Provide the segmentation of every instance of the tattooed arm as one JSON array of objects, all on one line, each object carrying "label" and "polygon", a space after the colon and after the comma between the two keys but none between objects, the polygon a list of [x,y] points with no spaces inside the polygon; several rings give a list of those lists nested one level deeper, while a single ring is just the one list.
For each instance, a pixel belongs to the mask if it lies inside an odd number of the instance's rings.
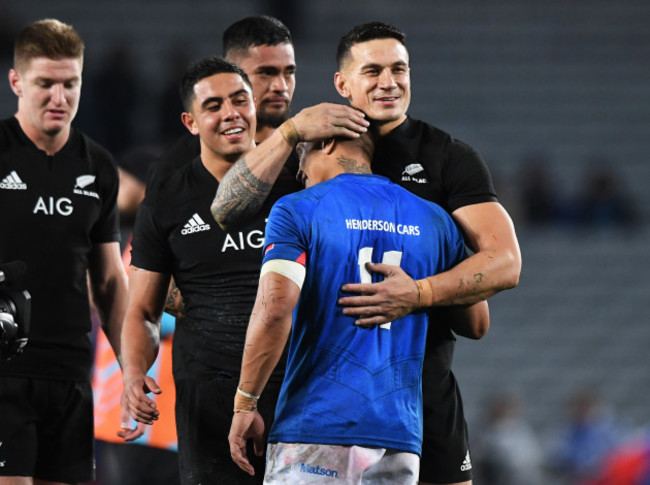
[{"label": "tattooed arm", "polygon": [[298,140],[307,141],[337,136],[355,137],[366,131],[368,124],[362,112],[347,106],[337,104],[323,103],[312,107],[306,108],[285,123],[285,128],[294,127],[297,133],[296,139],[286,138],[282,135],[282,128],[278,129],[268,138],[236,163],[220,181],[219,187],[211,207],[212,214],[218,224],[224,229],[232,227],[236,224],[243,224],[261,208],[286,161]]},{"label": "tattooed arm", "polygon": [[180,291],[176,285],[174,280],[172,277],[170,284],[165,304],[164,311],[177,318],[182,318],[184,315],[184,303]]}]

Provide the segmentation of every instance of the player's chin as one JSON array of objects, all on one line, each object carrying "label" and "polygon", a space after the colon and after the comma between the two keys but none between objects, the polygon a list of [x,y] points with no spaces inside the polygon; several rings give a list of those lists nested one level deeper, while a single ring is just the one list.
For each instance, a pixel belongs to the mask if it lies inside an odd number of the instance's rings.
[{"label": "player's chin", "polygon": [[59,134],[69,123],[67,120],[59,120],[61,121],[50,122],[43,124],[42,129],[43,133],[49,136],[54,136]]},{"label": "player's chin", "polygon": [[274,109],[270,109],[267,107],[264,109],[259,111],[257,115],[257,122],[259,126],[269,126],[273,128],[277,128],[285,121],[290,117],[290,110],[286,107]]},{"label": "player's chin", "polygon": [[240,159],[246,152],[252,148],[250,142],[246,144],[240,143],[232,144],[227,148],[223,149],[222,154],[224,158],[230,161],[236,161]]},{"label": "player's chin", "polygon": [[373,114],[371,116],[372,119],[379,122],[390,122],[399,120],[404,114],[405,110],[403,106],[399,105],[388,107],[383,107],[379,109],[373,110]]}]

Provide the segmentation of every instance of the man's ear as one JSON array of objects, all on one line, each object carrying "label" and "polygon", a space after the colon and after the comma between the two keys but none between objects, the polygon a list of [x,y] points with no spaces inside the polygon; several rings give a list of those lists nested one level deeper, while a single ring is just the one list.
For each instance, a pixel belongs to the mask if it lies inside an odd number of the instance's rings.
[{"label": "man's ear", "polygon": [[183,112],[181,115],[181,120],[185,127],[189,130],[191,134],[195,135],[195,136],[199,134],[198,128],[194,119],[193,115],[189,112]]},{"label": "man's ear", "polygon": [[336,89],[341,96],[345,98],[349,98],[350,94],[346,81],[345,76],[340,72],[336,72],[334,78],[334,84]]},{"label": "man's ear", "polygon": [[335,147],[336,142],[335,138],[328,138],[323,140],[319,143],[321,144],[320,150],[324,152],[324,153],[328,155],[332,153]]},{"label": "man's ear", "polygon": [[22,94],[22,90],[20,74],[13,68],[9,70],[8,77],[10,86],[12,90],[19,98]]}]

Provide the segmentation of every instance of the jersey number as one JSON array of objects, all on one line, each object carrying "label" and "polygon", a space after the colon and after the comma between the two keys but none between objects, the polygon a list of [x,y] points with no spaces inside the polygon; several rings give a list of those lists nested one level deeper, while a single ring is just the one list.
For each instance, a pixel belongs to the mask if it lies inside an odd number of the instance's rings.
[{"label": "jersey number", "polygon": [[[358,263],[360,271],[360,283],[372,283],[372,278],[371,274],[366,267],[366,263],[367,263],[372,261],[373,247],[365,247],[360,249],[359,254]],[[383,254],[382,260],[382,264],[397,266],[400,266],[402,257],[402,251],[388,251]],[[388,322],[380,326],[380,328],[389,330],[392,322]]]}]

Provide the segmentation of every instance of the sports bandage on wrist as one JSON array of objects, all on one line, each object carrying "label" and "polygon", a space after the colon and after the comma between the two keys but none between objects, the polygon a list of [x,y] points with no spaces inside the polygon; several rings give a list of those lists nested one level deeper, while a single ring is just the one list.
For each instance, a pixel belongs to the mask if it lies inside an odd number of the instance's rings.
[{"label": "sports bandage on wrist", "polygon": [[433,305],[433,288],[431,282],[429,278],[426,278],[415,281],[418,288],[419,295],[418,304],[418,308],[424,308],[429,307]]},{"label": "sports bandage on wrist", "polygon": [[278,129],[283,137],[290,147],[295,147],[297,143],[301,141],[300,136],[292,120],[288,119],[280,125]]},{"label": "sports bandage on wrist", "polygon": [[246,392],[237,387],[237,391],[235,395],[234,403],[234,407],[233,411],[236,413],[243,412],[254,412],[257,408],[257,403],[260,396],[256,396],[252,394]]}]

